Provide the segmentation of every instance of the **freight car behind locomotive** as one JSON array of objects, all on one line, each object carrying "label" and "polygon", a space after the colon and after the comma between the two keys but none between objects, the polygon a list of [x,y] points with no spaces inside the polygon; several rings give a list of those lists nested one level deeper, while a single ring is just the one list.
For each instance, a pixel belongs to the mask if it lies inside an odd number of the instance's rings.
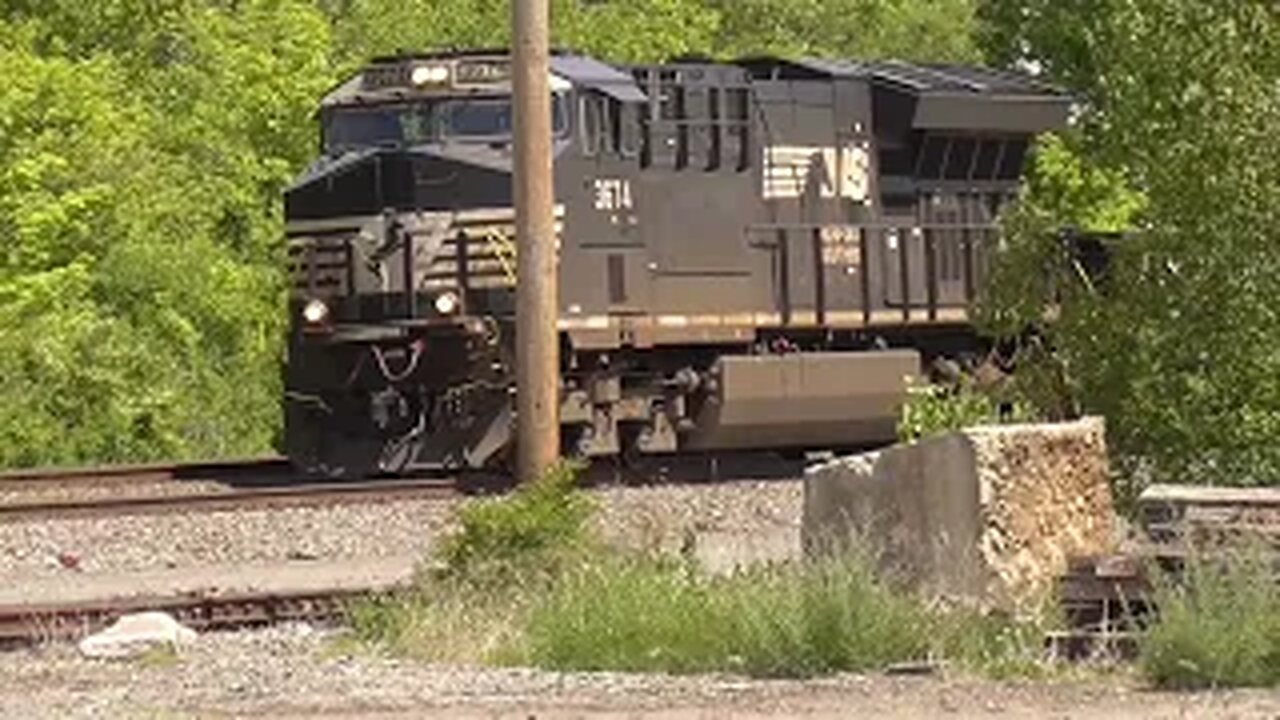
[{"label": "freight car behind locomotive", "polygon": [[[1034,134],[1065,125],[1069,98],[1027,76],[974,67],[755,58],[732,63],[687,62],[622,68],[566,53],[552,59],[556,207],[562,348],[562,432],[567,452],[592,457],[759,448],[835,448],[891,440],[907,378],[920,374],[922,363],[977,347],[966,309],[978,286],[1000,208],[1013,196]],[[484,467],[507,457],[513,441],[515,250],[513,234],[510,64],[503,51],[400,56],[376,60],[325,98],[320,111],[324,155],[285,195],[292,279],[292,327],[286,373],[286,452],[301,469],[325,476],[358,476],[424,467]]]}]

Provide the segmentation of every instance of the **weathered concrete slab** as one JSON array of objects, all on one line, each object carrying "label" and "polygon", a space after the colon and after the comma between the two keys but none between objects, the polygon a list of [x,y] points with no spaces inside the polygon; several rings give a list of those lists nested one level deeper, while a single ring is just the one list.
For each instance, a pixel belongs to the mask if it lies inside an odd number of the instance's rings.
[{"label": "weathered concrete slab", "polygon": [[843,546],[855,539],[876,551],[884,568],[933,594],[968,600],[982,605],[1021,610],[1040,601],[1072,556],[1104,554],[1112,550],[1114,514],[1109,483],[1103,421],[1089,419],[1063,424],[978,427],[871,454],[842,459],[812,469],[806,474],[803,537],[810,553]]}]

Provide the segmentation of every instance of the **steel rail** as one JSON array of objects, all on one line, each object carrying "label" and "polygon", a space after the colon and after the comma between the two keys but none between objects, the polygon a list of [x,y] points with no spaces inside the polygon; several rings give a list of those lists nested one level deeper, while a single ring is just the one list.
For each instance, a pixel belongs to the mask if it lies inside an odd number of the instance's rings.
[{"label": "steel rail", "polygon": [[327,622],[343,619],[351,603],[362,598],[386,594],[390,589],[344,589],[329,590],[281,591],[201,596],[184,595],[162,596],[145,596],[71,603],[49,603],[0,607],[0,648],[79,638],[104,627],[125,614],[146,611],[164,611],[192,629],[203,631],[260,626],[290,621]]},{"label": "steel rail", "polygon": [[292,470],[287,460],[279,457],[258,458],[182,463],[153,463],[64,468],[47,468],[12,471],[0,473],[0,490],[40,490],[62,486],[91,485],[129,485],[173,481],[196,480],[237,480],[263,478],[276,478],[291,474]]},{"label": "steel rail", "polygon": [[111,497],[86,500],[68,500],[0,505],[0,522],[111,516],[150,515],[186,512],[211,512],[369,503],[384,503],[422,498],[449,499],[460,496],[461,491],[453,480],[434,479],[335,485],[313,485],[231,490],[223,492],[163,496]]}]

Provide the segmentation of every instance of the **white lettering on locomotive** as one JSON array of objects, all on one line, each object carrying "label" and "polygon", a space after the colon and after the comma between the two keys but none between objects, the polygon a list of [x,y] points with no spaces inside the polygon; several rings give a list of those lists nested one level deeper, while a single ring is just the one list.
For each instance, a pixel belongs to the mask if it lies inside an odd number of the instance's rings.
[{"label": "white lettering on locomotive", "polygon": [[764,149],[764,163],[763,198],[768,199],[793,199],[808,195],[830,199],[838,197],[863,202],[869,197],[870,155],[864,142],[843,147],[797,146],[769,146]]},{"label": "white lettering on locomotive", "polygon": [[850,226],[837,226],[825,227],[821,229],[821,240],[822,260],[824,265],[845,267],[848,272],[856,272],[861,263],[861,236],[858,230]]},{"label": "white lettering on locomotive", "polygon": [[630,181],[623,179],[598,179],[594,181],[595,199],[595,209],[608,212],[633,209],[633,202]]}]

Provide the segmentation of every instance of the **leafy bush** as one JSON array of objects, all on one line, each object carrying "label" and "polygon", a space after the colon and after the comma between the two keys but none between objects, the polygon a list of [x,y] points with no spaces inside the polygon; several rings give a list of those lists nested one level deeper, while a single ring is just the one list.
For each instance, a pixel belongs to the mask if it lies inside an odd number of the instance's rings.
[{"label": "leafy bush", "polygon": [[1191,560],[1180,583],[1169,579],[1160,582],[1155,598],[1160,617],[1141,640],[1141,668],[1155,685],[1168,688],[1196,688],[1280,685],[1280,589],[1270,560],[1261,552],[1233,554],[1227,563]]},{"label": "leafy bush", "polygon": [[442,541],[435,555],[435,572],[424,573],[410,592],[353,604],[348,617],[360,641],[424,659],[439,661],[492,662],[519,652],[522,622],[532,601],[570,568],[585,561],[594,544],[588,523],[594,505],[576,486],[580,468],[572,463],[559,463],[537,480],[502,498],[478,501],[459,510],[460,529]]},{"label": "leafy bush", "polygon": [[[1179,0],[1083,4],[1041,0],[982,3],[983,36],[993,60],[1035,64],[1079,98],[1082,111],[1065,154],[1043,144],[1023,206],[1021,227],[1010,227],[988,281],[1004,295],[1006,329],[1017,334],[1028,321],[1039,322],[1046,301],[1061,296],[1060,315],[1046,330],[1071,394],[1086,412],[1106,416],[1109,448],[1119,470],[1164,481],[1258,486],[1280,482],[1280,446],[1274,441],[1280,422],[1280,323],[1280,256],[1275,252],[1280,224],[1280,117],[1274,90],[1280,77],[1280,14],[1266,3],[1190,3]],[[1087,230],[1134,230],[1117,244],[1103,286],[1093,288],[1053,244],[1053,230],[1072,224]]]},{"label": "leafy bush", "polygon": [[978,389],[968,380],[953,386],[930,384],[909,386],[906,401],[902,409],[898,427],[899,440],[909,442],[932,435],[984,424],[993,424],[1005,421],[1026,421],[1034,415],[1024,402],[1001,403],[991,395]]},{"label": "leafy bush", "polygon": [[580,558],[592,541],[588,524],[594,506],[587,496],[576,488],[580,467],[571,462],[560,462],[535,481],[522,486],[509,496],[469,504],[459,512],[460,530],[445,540],[439,553],[444,572],[450,579],[468,582],[508,582],[532,579],[540,576],[553,577],[565,569],[567,563]]},{"label": "leafy bush", "polygon": [[527,632],[528,655],[535,664],[555,669],[690,672],[735,671],[765,677],[804,677],[826,673],[881,668],[893,662],[926,657],[930,648],[930,616],[914,598],[897,593],[874,577],[867,563],[847,560],[759,569],[724,577],[707,577],[680,563],[644,559],[601,563],[569,578],[532,612]]}]

